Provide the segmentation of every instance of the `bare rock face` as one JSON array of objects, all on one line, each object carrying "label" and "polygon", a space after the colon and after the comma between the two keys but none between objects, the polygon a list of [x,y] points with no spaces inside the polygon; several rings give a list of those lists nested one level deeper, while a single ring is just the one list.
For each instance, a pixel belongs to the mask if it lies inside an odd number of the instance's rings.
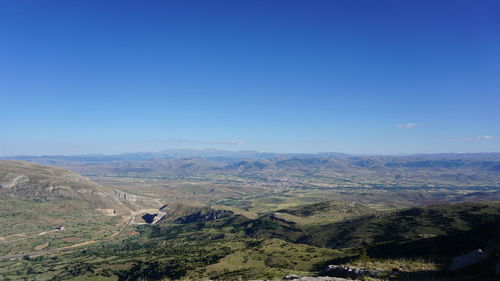
[{"label": "bare rock face", "polygon": [[168,204],[165,204],[165,205],[161,207],[156,215],[153,219],[152,224],[156,224],[161,221],[164,220],[169,217],[170,213],[169,211]]},{"label": "bare rock face", "polygon": [[475,250],[470,252],[464,255],[453,258],[453,259],[452,263],[448,270],[455,271],[456,271],[469,266],[480,262],[484,260],[488,257],[486,253],[484,253],[481,249],[477,249]]},{"label": "bare rock face", "polygon": [[170,204],[165,204],[160,208],[156,214],[147,214],[142,217],[146,222],[152,224],[156,224],[169,218],[173,212],[173,211],[170,210],[169,205]]},{"label": "bare rock face", "polygon": [[378,273],[377,271],[373,270],[365,270],[354,267],[351,267],[343,265],[328,265],[324,272],[324,275],[335,277],[350,278],[372,277],[376,277]]},{"label": "bare rock face", "polygon": [[1,179],[0,180],[0,188],[10,189],[19,185],[28,183],[29,181],[29,177],[25,175],[18,175],[10,173],[6,175]]},{"label": "bare rock face", "polygon": [[201,211],[181,217],[175,220],[175,222],[182,223],[187,223],[205,221],[211,221],[219,219],[227,216],[233,214],[233,212],[232,211],[224,210],[199,210]]},{"label": "bare rock face", "polygon": [[136,202],[138,197],[136,196],[120,190],[114,189],[113,190],[111,195],[114,196],[112,197],[120,201],[127,202]]}]

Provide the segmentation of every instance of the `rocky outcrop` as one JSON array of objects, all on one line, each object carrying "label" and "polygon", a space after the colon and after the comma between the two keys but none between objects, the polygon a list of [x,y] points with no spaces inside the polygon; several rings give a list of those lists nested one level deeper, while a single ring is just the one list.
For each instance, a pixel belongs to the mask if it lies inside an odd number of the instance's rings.
[{"label": "rocky outcrop", "polygon": [[226,210],[200,210],[200,211],[184,216],[180,217],[173,222],[182,223],[187,223],[205,221],[211,221],[219,219],[234,214],[232,211]]},{"label": "rocky outcrop", "polygon": [[169,205],[170,204],[165,204],[160,208],[156,214],[146,214],[142,216],[142,217],[146,223],[155,224],[168,219],[169,218],[170,218],[173,211],[170,210]]},{"label": "rocky outcrop", "polygon": [[211,221],[219,219],[234,214],[232,211],[224,210],[216,210],[204,207],[204,208],[180,205],[173,203],[171,204],[166,204],[161,207],[156,214],[147,214],[142,217],[146,222],[152,224],[156,224],[162,222],[167,222],[186,223],[206,221]]},{"label": "rocky outcrop", "polygon": [[134,195],[128,193],[117,189],[113,189],[111,195],[114,198],[120,201],[127,202],[129,203],[136,202],[138,198],[138,196]]},{"label": "rocky outcrop", "polygon": [[480,249],[476,249],[476,250],[470,252],[464,255],[453,258],[453,259],[452,263],[448,270],[455,271],[456,271],[467,267],[480,262],[488,258],[488,255],[485,253]]},{"label": "rocky outcrop", "polygon": [[329,276],[336,277],[349,278],[356,279],[354,278],[371,277],[376,277],[378,273],[378,271],[372,270],[365,270],[354,267],[351,267],[343,265],[328,265],[324,271],[324,275]]},{"label": "rocky outcrop", "polygon": [[170,214],[168,206],[168,204],[166,204],[160,208],[158,212],[155,216],[152,221],[152,224],[156,224],[168,218]]},{"label": "rocky outcrop", "polygon": [[29,177],[25,175],[8,174],[6,175],[0,179],[0,188],[10,189],[19,185],[24,184],[29,182]]}]

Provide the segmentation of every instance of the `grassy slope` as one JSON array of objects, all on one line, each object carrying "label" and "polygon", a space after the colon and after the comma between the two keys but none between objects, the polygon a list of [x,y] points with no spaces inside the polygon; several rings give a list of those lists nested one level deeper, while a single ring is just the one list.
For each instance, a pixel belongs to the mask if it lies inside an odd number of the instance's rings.
[{"label": "grassy slope", "polygon": [[337,222],[362,216],[364,216],[377,213],[375,210],[366,206],[352,202],[336,201],[328,201],[314,204],[310,204],[276,211],[274,215],[280,218],[303,225],[312,224],[324,224],[330,222]]},{"label": "grassy slope", "polygon": [[423,240],[445,235],[454,235],[465,234],[472,229],[476,229],[489,224],[500,223],[500,203],[496,202],[489,203],[464,203],[448,205],[440,205],[414,208],[363,217],[352,221],[306,227],[305,232],[309,234],[308,242],[316,245],[337,248],[356,248],[380,245],[390,242],[395,243],[404,243],[410,241]]},{"label": "grassy slope", "polygon": [[[229,280],[262,278],[277,279],[288,273],[307,275],[315,274],[330,262],[350,262],[362,267],[375,267],[382,269],[400,268],[402,273],[398,280],[456,280],[455,276],[441,276],[433,272],[444,265],[458,251],[465,251],[472,247],[483,246],[487,250],[498,241],[498,229],[490,228],[498,223],[500,212],[500,203],[470,203],[462,204],[415,208],[357,218],[350,223],[329,223],[322,225],[303,225],[285,222],[268,215],[253,220],[240,215],[234,215],[214,221],[186,223],[166,223],[152,226],[146,225],[136,228],[141,235],[129,236],[123,242],[115,241],[94,245],[85,250],[61,256],[53,261],[42,260],[24,261],[0,261],[0,273],[10,278],[17,276],[30,276],[37,280],[66,279],[84,275],[77,280],[112,279],[118,276],[137,276],[151,272],[164,276],[178,277],[182,275],[195,280],[206,278]],[[369,263],[356,262],[359,247],[367,247],[370,255],[380,257]],[[409,246],[423,250],[418,257],[411,257],[403,250]],[[302,210],[294,208],[291,212],[302,214],[313,207],[307,206]],[[445,245],[458,245],[461,249],[450,249]],[[430,245],[442,246],[447,250],[443,251]],[[489,280],[487,275],[481,280]]]},{"label": "grassy slope", "polygon": [[[110,189],[92,182],[74,173],[62,169],[38,165],[32,163],[20,161],[0,161],[0,226],[0,255],[23,253],[38,249],[48,249],[66,246],[76,243],[108,236],[118,228],[118,224],[122,222],[122,216],[126,215],[124,207],[112,198],[108,196]],[[117,216],[113,217],[105,215],[96,209],[105,209],[109,208],[117,211]],[[66,228],[64,232],[58,233],[53,232],[56,225],[64,225]]]}]

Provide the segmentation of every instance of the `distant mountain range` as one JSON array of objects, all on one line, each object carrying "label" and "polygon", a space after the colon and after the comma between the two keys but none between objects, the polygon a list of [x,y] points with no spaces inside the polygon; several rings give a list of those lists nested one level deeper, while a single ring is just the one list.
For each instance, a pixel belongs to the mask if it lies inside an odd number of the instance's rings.
[{"label": "distant mountain range", "polygon": [[[48,155],[36,156],[24,155],[0,157],[0,158],[5,159],[32,160],[52,159],[76,161],[103,162],[109,161],[128,160],[133,161],[142,160],[146,160],[162,158],[189,157],[200,157],[224,161],[235,159],[251,159],[270,158],[282,155],[293,155],[291,154],[287,154],[269,153],[253,151],[228,151],[213,149],[205,149],[201,150],[191,149],[173,149],[171,150],[164,150],[156,152],[147,152],[125,153],[109,155],[103,154],[62,155]],[[299,155],[314,155],[312,154],[296,154]]]},{"label": "distant mountain range", "polygon": [[3,157],[9,159],[19,159],[68,169],[86,176],[152,177],[183,176],[205,174],[220,174],[250,177],[289,177],[302,180],[302,185],[306,185],[320,178],[329,186],[395,186],[410,187],[449,186],[496,187],[500,186],[500,153],[423,154],[403,156],[364,156],[335,153],[301,154],[287,154],[263,153],[252,151],[243,151],[235,152],[215,150],[166,150],[168,151],[106,155],[54,156],[29,156]]},{"label": "distant mountain range", "polygon": [[436,159],[500,159],[500,152],[482,153],[448,153],[426,154],[388,155],[366,155],[350,154],[334,152],[310,153],[280,153],[252,151],[229,151],[214,149],[170,149],[154,152],[141,152],[113,154],[92,154],[70,155],[42,155],[38,156],[28,155],[6,156],[0,156],[0,159],[6,159],[29,160],[31,161],[36,160],[51,159],[75,161],[101,162],[123,160],[147,160],[161,158],[192,157],[196,157],[207,158],[212,160],[227,161],[241,159],[266,159],[280,157],[312,157],[335,158],[383,157],[392,158],[404,158],[409,157],[413,158]]},{"label": "distant mountain range", "polygon": [[[394,280],[453,280],[430,278],[450,273],[443,270],[454,256],[480,248],[493,257],[499,250],[500,202],[476,202],[436,205],[390,210],[378,209],[376,196],[371,198],[370,206],[356,201],[366,200],[365,195],[383,193],[386,201],[400,200],[392,197],[401,189],[430,185],[429,189],[406,190],[408,196],[418,196],[427,205],[426,192],[434,200],[452,194],[445,202],[480,201],[496,201],[500,198],[499,177],[500,160],[493,155],[459,156],[360,156],[338,155],[278,155],[269,158],[216,160],[209,157],[185,156],[139,160],[83,160],[46,156],[27,159],[36,162],[45,162],[93,175],[98,179],[124,180],[126,184],[115,187],[96,183],[71,171],[20,160],[0,160],[0,261],[9,262],[9,267],[3,267],[0,277],[33,276],[46,273],[53,274],[59,280],[71,280],[78,275],[84,280],[137,280],[148,279],[152,271],[157,274],[154,280],[165,278],[179,279],[183,276],[194,276],[192,280],[199,280],[202,273],[220,280],[251,280],[264,275],[272,281],[289,272],[320,273],[326,265],[362,262],[362,253],[374,261],[382,277],[395,268],[402,274],[409,268],[417,278],[399,278]],[[354,200],[332,201],[322,197],[319,203],[302,191],[310,189],[316,192],[348,193],[351,188],[358,191]],[[485,270],[464,272],[474,280],[495,280],[488,259],[480,264]],[[292,184],[266,194],[266,187],[258,186],[258,182],[284,181]],[[443,192],[445,188],[453,186],[470,187]],[[204,201],[195,196],[201,193],[209,194]],[[222,191],[228,196],[225,200],[217,200]],[[296,199],[284,205],[280,198]],[[268,210],[261,208],[265,202],[274,207]],[[421,265],[433,267],[422,274]],[[32,280],[56,280],[43,276]],[[139,200],[149,200],[154,204],[142,204]],[[11,257],[23,260],[10,262]],[[122,278],[135,275],[137,279]],[[444,187],[436,192],[435,187]]]}]

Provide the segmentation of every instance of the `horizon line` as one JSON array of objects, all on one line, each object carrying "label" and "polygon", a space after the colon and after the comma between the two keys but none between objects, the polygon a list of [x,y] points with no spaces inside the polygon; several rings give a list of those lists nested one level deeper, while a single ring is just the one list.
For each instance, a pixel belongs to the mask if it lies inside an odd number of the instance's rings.
[{"label": "horizon line", "polygon": [[409,156],[430,155],[453,154],[470,154],[468,155],[477,154],[500,154],[500,152],[495,151],[485,152],[430,152],[432,153],[425,152],[405,153],[407,152],[397,153],[362,153],[340,152],[333,151],[313,152],[275,152],[269,151],[247,150],[226,150],[214,148],[204,148],[200,149],[192,148],[178,148],[174,149],[167,149],[152,151],[138,151],[136,152],[128,151],[116,153],[89,153],[67,154],[24,154],[0,155],[0,159],[9,158],[14,159],[14,158],[37,157],[79,157],[100,156],[104,157],[125,155],[134,154],[158,154],[172,152],[176,152],[180,153],[183,151],[201,152],[206,151],[211,151],[223,153],[250,153],[265,154],[288,155],[310,155],[335,154],[349,156]]}]

